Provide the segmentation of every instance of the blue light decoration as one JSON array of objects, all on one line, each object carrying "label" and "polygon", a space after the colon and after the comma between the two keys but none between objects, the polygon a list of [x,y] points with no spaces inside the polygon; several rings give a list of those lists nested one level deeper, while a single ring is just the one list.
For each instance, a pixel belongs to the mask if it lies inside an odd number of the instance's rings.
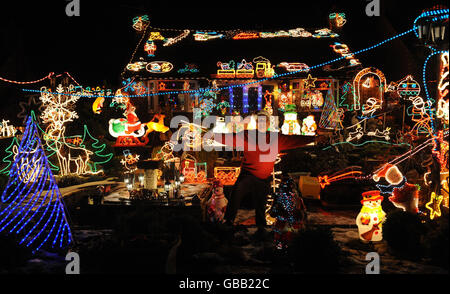
[{"label": "blue light decoration", "polygon": [[248,113],[249,108],[248,101],[248,88],[249,87],[245,86],[243,88],[243,113]]},{"label": "blue light decoration", "polygon": [[20,243],[33,249],[33,253],[41,249],[44,245],[59,248],[65,248],[73,241],[70,227],[66,217],[64,204],[61,199],[61,195],[43,148],[35,121],[29,115],[26,128],[18,150],[18,154],[12,164],[7,185],[1,196],[0,227],[0,231],[19,236]]},{"label": "blue light decoration", "polygon": [[233,88],[231,87],[228,88],[229,92],[229,98],[230,108],[230,112],[232,112],[233,108],[234,99]]},{"label": "blue light decoration", "polygon": [[260,85],[258,88],[258,95],[257,100],[258,106],[258,110],[261,110],[262,106],[262,96],[263,96],[262,92],[262,88]]}]

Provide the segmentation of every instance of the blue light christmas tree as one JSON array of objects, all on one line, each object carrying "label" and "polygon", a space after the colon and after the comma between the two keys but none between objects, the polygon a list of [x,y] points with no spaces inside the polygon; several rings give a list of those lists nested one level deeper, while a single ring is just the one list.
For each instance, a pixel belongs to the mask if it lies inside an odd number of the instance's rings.
[{"label": "blue light christmas tree", "polygon": [[36,122],[30,116],[27,121],[27,125],[20,144],[17,155],[11,167],[8,183],[0,198],[0,232],[17,235],[20,240],[19,244],[32,248],[34,253],[43,247],[64,248],[72,242],[71,231],[66,216],[64,204],[61,199],[61,195],[55,180],[38,134]]}]

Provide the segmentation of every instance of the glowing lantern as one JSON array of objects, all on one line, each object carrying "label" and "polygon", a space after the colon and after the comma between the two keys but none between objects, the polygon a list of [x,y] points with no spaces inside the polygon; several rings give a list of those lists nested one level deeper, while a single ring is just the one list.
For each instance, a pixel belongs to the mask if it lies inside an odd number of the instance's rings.
[{"label": "glowing lantern", "polygon": [[383,198],[378,190],[374,191],[369,191],[362,194],[363,198],[361,202],[363,206],[361,210],[356,219],[356,223],[358,227],[359,236],[362,241],[367,242],[376,242],[382,240],[382,224],[385,219],[385,213],[382,209],[381,204]]},{"label": "glowing lantern", "polygon": [[315,131],[317,130],[317,125],[316,123],[313,115],[310,115],[303,119],[302,127],[301,131],[302,135],[313,136],[315,135]]}]

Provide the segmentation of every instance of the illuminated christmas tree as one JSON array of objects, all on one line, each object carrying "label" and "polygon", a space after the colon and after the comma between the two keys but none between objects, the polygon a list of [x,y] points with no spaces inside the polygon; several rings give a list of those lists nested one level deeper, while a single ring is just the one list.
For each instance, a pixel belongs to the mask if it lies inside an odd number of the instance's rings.
[{"label": "illuminated christmas tree", "polygon": [[61,199],[61,195],[57,186],[47,158],[44,152],[36,124],[30,115],[28,119],[26,129],[18,149],[18,153],[13,162],[9,174],[9,179],[5,189],[2,194],[0,205],[0,232],[18,235],[20,240],[19,244],[23,244],[37,251],[44,246],[50,246],[54,248],[64,248],[72,242],[71,231],[66,217],[64,204]]},{"label": "illuminated christmas tree", "polygon": [[6,164],[0,171],[1,174],[9,175],[10,167],[14,160],[14,148],[19,145],[19,143],[16,137],[13,137],[11,141],[11,143],[5,150],[7,154],[2,160],[3,161],[1,162]]},{"label": "illuminated christmas tree", "polygon": [[81,147],[86,148],[93,150],[94,154],[93,155],[88,163],[90,167],[91,172],[95,173],[99,172],[99,166],[110,161],[115,154],[111,153],[104,154],[105,152],[106,144],[102,144],[99,140],[95,138],[90,134],[86,125],[84,125],[84,130],[82,142],[80,145]]}]

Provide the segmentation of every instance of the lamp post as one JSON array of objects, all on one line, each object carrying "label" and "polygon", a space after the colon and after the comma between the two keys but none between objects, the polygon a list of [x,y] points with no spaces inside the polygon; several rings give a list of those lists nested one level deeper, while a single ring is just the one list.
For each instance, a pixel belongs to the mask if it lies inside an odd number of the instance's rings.
[{"label": "lamp post", "polygon": [[[429,15],[420,19],[417,24],[418,33],[418,37],[421,44],[433,50],[442,51],[446,51],[449,49],[448,30],[449,21],[447,17],[443,16]],[[440,177],[441,167],[439,162],[433,157],[433,166],[431,175],[432,181],[431,191],[438,193],[441,188],[441,182]],[[435,115],[430,119],[432,119],[436,127],[440,126],[439,120]],[[440,6],[435,6],[429,10],[439,10],[446,9],[446,7]],[[437,84],[435,94],[439,93],[438,86]],[[431,134],[434,136],[437,134]]]}]

